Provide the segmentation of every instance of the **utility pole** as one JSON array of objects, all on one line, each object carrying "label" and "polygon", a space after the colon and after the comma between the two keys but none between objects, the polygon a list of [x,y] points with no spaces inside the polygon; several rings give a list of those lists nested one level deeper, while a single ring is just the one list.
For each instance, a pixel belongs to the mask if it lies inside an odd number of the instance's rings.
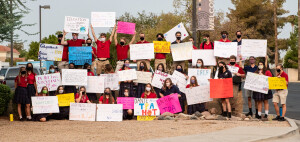
[{"label": "utility pole", "polygon": [[197,29],[196,31],[197,23],[197,16],[196,11],[197,13],[197,7],[196,9],[197,5],[195,4],[197,4],[196,0],[193,0],[192,7],[192,36],[194,40],[194,46],[198,46],[196,44],[198,43],[196,41],[197,37]]},{"label": "utility pole", "polygon": [[275,65],[278,65],[279,60],[278,53],[278,48],[277,33],[278,35],[277,30],[277,0],[275,0],[273,1],[274,9],[274,26],[275,36],[274,34],[275,38]]},{"label": "utility pole", "polygon": [[13,8],[12,4],[13,6],[12,0],[10,0],[10,7],[11,19],[11,23],[9,24],[13,25],[11,27],[10,34],[11,38],[10,36],[11,40],[11,56],[10,65],[12,68],[14,60],[13,59],[13,38],[14,24],[13,15],[13,11],[12,6]]},{"label": "utility pole", "polygon": [[300,15],[300,0],[298,0],[298,80],[300,80],[300,17],[299,19]]}]

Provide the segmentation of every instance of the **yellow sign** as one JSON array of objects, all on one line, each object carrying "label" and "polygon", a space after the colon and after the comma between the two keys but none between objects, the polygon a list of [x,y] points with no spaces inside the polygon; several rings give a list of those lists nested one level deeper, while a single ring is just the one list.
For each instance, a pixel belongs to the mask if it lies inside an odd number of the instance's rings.
[{"label": "yellow sign", "polygon": [[140,121],[151,121],[155,119],[157,117],[155,116],[137,116],[137,120]]},{"label": "yellow sign", "polygon": [[157,53],[170,53],[170,47],[171,43],[166,41],[153,41],[154,45],[154,52]]},{"label": "yellow sign", "polygon": [[70,93],[66,94],[63,94],[57,95],[58,99],[59,106],[61,107],[62,105],[62,107],[65,106],[70,106],[70,103],[75,102],[74,99],[74,93]]},{"label": "yellow sign", "polygon": [[269,77],[268,80],[269,85],[269,89],[287,89],[287,86],[285,78],[281,77],[282,78],[274,77]]}]

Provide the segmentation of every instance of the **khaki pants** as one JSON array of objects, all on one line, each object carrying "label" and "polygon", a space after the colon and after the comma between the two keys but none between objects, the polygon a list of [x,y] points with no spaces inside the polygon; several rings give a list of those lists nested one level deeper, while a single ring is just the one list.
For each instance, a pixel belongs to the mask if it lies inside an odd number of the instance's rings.
[{"label": "khaki pants", "polygon": [[62,69],[68,69],[69,67],[69,62],[65,61],[60,61],[58,64],[58,68],[60,72],[61,70]]},{"label": "khaki pants", "polygon": [[177,65],[181,65],[183,70],[185,70],[185,61],[173,61],[172,70],[171,69],[172,74],[173,72],[176,68]]},{"label": "khaki pants", "polygon": [[166,67],[167,69],[166,64],[166,59],[155,59],[155,66],[154,64],[155,68],[154,66],[155,70],[157,70],[157,66],[161,63],[164,65],[164,69],[167,73]]},{"label": "khaki pants", "polygon": [[[103,61],[97,60],[96,60],[92,63],[94,63],[94,66],[96,66],[96,74],[98,75],[102,73],[102,71],[106,70],[105,69],[105,65],[110,63],[109,62],[108,60]],[[93,67],[93,64],[92,65]]]},{"label": "khaki pants", "polygon": [[117,63],[116,67],[115,72],[119,71],[123,66],[124,65],[124,61],[117,61]]},{"label": "khaki pants", "polygon": [[288,96],[288,90],[286,89],[282,89],[284,90],[276,90],[276,91],[273,96],[273,101],[271,102],[279,103],[280,102],[282,104],[286,104],[287,94]]},{"label": "khaki pants", "polygon": [[143,61],[146,63],[148,70],[150,70],[150,61],[147,59],[143,59],[145,60],[137,60],[137,70],[139,70],[140,63]]}]

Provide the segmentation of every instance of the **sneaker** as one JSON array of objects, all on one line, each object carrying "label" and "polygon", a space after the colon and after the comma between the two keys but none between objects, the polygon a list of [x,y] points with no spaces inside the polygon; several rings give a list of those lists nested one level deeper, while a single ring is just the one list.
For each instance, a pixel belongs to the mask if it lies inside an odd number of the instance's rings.
[{"label": "sneaker", "polygon": [[251,112],[249,112],[245,115],[248,116],[252,116],[254,114]]},{"label": "sneaker", "polygon": [[221,115],[224,117],[227,117],[227,112],[223,112]]},{"label": "sneaker", "polygon": [[268,115],[266,114],[265,113],[264,118],[268,118]]},{"label": "sneaker", "polygon": [[22,118],[19,118],[19,121],[24,121],[26,119]]},{"label": "sneaker", "polygon": [[228,112],[228,116],[226,117],[231,118],[231,112]]},{"label": "sneaker", "polygon": [[277,120],[279,121],[285,121],[287,120],[283,117],[279,117],[281,118]]},{"label": "sneaker", "polygon": [[278,120],[282,117],[278,116],[275,118],[271,120]]},{"label": "sneaker", "polygon": [[259,119],[263,118],[262,117],[258,115],[257,114],[255,118]]},{"label": "sneaker", "polygon": [[26,121],[32,121],[32,119],[28,119],[27,117]]}]

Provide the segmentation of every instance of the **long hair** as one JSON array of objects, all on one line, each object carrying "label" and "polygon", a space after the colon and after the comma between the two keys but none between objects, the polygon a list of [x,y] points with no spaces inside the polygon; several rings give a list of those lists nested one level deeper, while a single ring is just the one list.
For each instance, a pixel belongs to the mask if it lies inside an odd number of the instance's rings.
[{"label": "long hair", "polygon": [[191,87],[192,83],[191,81],[193,77],[195,81],[195,86],[198,86],[198,84],[196,76],[192,76],[190,79],[190,85]]},{"label": "long hair", "polygon": [[46,96],[49,96],[49,92],[47,86],[43,86],[40,92],[41,92],[42,95],[44,93],[42,91],[46,88],[47,89],[47,93]]},{"label": "long hair", "polygon": [[166,81],[169,81],[170,82],[170,86],[174,85],[173,84],[171,79],[170,78],[166,78],[168,79],[165,79],[163,87],[163,90],[166,91],[167,85],[166,86]]},{"label": "long hair", "polygon": [[[47,73],[51,74],[50,69],[55,69],[54,65],[50,65],[49,68],[49,72]],[[55,73],[55,72],[54,71],[54,73]]]},{"label": "long hair", "polygon": [[84,90],[85,94],[82,95],[86,95],[86,89],[85,86],[82,86],[80,87],[78,92],[80,92],[80,91],[83,87],[85,91]]},{"label": "long hair", "polygon": [[165,72],[165,68],[163,63],[161,63],[157,65],[156,69],[158,70],[158,67],[161,66],[162,66],[163,70],[162,68],[162,72]]},{"label": "long hair", "polygon": [[123,67],[122,65],[122,70],[125,70],[125,62],[128,61],[130,62],[129,58],[128,60],[127,58],[124,62]]},{"label": "long hair", "polygon": [[31,73],[35,74],[33,71],[33,64],[31,63],[27,63],[26,67],[26,71],[29,64],[31,64],[31,68],[32,67],[30,71],[31,71]]},{"label": "long hair", "polygon": [[[267,68],[264,63],[264,62],[261,61],[257,64],[262,63],[263,65],[262,73],[265,74],[266,70],[267,72]],[[258,74],[260,70],[258,67],[257,70],[254,72]]]},{"label": "long hair", "polygon": [[65,92],[64,88],[61,84],[60,87],[59,85],[55,93],[56,95],[59,94],[60,94],[59,91],[62,86],[63,90],[63,95]]},{"label": "long hair", "polygon": [[141,61],[139,65],[139,67],[142,67],[141,66],[142,63],[144,65],[144,69],[143,70],[140,68],[139,69],[139,71],[149,71],[148,70],[147,64],[143,61]]},{"label": "long hair", "polygon": [[[108,88],[105,88],[105,90],[108,89],[109,91],[109,104],[112,104],[114,101],[114,99],[111,92],[111,90],[108,86]],[[103,102],[106,102],[106,94],[104,94],[103,97]]]},{"label": "long hair", "polygon": [[111,64],[106,64],[105,67],[105,73],[113,73],[113,71],[114,73],[113,68]]},{"label": "long hair", "polygon": [[[203,62],[202,63],[201,67],[203,70],[204,66],[204,63],[202,59],[198,59],[196,65],[198,62],[199,61]],[[197,65],[196,66],[197,68]]]},{"label": "long hair", "polygon": [[150,83],[146,84],[145,87],[144,98],[147,98],[146,91],[147,84],[148,85],[150,85],[151,91],[150,89],[150,93],[154,93],[156,96],[157,98],[157,95],[153,87]]},{"label": "long hair", "polygon": [[85,63],[83,67],[83,69],[87,69],[89,65],[90,67],[90,64],[89,63]]},{"label": "long hair", "polygon": [[27,72],[25,67],[20,67],[20,68],[18,76],[18,83],[20,83],[20,78],[22,74],[21,75],[22,69],[25,69],[26,73],[25,74],[25,78],[27,78]]},{"label": "long hair", "polygon": [[[218,63],[221,64],[219,63],[223,64],[225,69],[226,69],[227,72],[228,68],[224,62],[222,61]],[[225,72],[222,70],[222,72],[219,68],[218,77]]]}]

